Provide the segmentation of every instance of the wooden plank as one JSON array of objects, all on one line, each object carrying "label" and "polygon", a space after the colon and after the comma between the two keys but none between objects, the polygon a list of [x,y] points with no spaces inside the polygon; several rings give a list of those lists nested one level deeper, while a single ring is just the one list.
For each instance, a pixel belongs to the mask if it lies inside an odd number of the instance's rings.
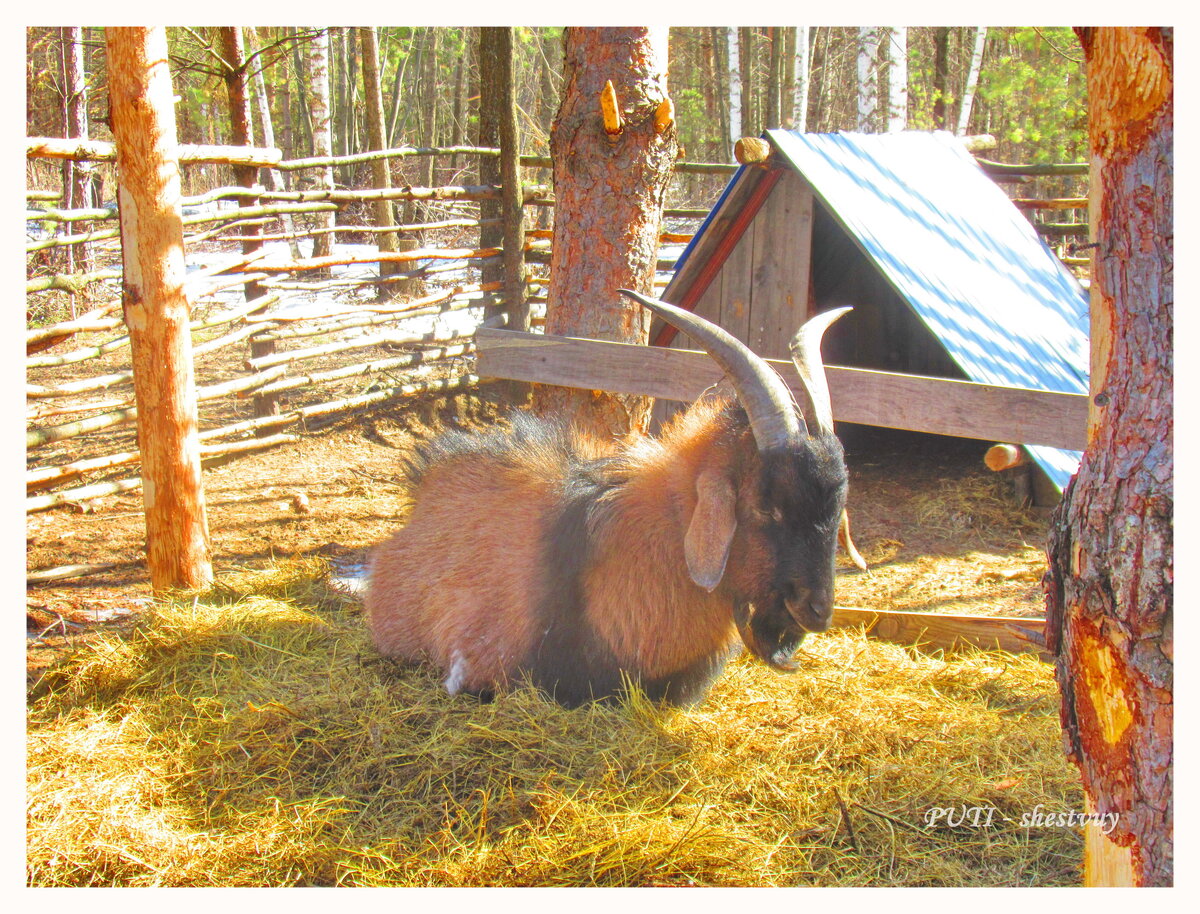
[{"label": "wooden plank", "polygon": [[[1086,446],[1087,396],[1011,388],[954,380],[831,366],[827,368],[835,420],[969,438],[1081,450]],[[478,372],[482,376],[690,401],[721,378],[720,369],[702,352],[482,329],[477,332]],[[768,360],[800,397],[798,379],[791,362]]]},{"label": "wooden plank", "polygon": [[749,279],[753,283],[749,344],[754,351],[767,357],[788,359],[790,341],[807,310],[812,238],[812,194],[799,175],[787,171],[779,181],[753,223],[753,267]]},{"label": "wooden plank", "polygon": [[[1012,653],[1035,652],[1050,663],[1054,659],[1042,650],[1042,645],[1031,640],[1044,641],[1044,619],[1017,617],[998,617],[934,613],[887,611],[835,606],[832,627],[865,626],[869,636],[890,642],[948,649],[960,649],[967,646],[988,650],[1004,650]],[[1032,633],[1032,638],[1022,636],[1021,631]]]},{"label": "wooden plank", "polygon": [[[744,235],[750,222],[782,172],[753,168],[743,171],[705,229],[696,240],[696,245],[681,270],[677,270],[664,293],[664,299],[689,310],[713,283],[718,283],[732,249]],[[669,345],[675,338],[676,330],[655,317],[651,324],[650,339],[658,345]]]},{"label": "wooden plank", "polygon": [[[753,270],[754,242],[756,217],[743,234],[727,258],[718,278],[721,286],[721,312],[720,325],[741,341],[748,342],[753,332],[752,321]],[[684,348],[696,345],[684,334],[679,334],[685,338]]]}]

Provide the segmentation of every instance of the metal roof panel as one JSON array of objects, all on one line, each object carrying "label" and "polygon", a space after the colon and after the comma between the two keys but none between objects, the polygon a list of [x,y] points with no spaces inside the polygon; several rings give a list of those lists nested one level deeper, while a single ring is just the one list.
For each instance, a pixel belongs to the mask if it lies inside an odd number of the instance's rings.
[{"label": "metal roof panel", "polygon": [[[1084,290],[1004,193],[979,167],[957,138],[948,133],[812,134],[773,129],[766,134],[813,188],[837,221],[845,228],[972,381],[1070,393],[1088,392],[1089,340],[1088,300]],[[1030,447],[1031,455],[1061,489],[1079,464],[1079,452]]]}]

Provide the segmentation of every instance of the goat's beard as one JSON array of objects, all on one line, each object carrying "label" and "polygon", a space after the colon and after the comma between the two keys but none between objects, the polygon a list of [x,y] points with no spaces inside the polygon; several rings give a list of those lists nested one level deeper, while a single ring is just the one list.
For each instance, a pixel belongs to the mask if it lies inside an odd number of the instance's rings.
[{"label": "goat's beard", "polygon": [[734,607],[734,620],[743,642],[752,653],[773,669],[783,672],[793,672],[801,668],[792,657],[805,638],[806,631],[798,627],[782,604],[772,612],[759,610],[753,603],[741,602]]}]

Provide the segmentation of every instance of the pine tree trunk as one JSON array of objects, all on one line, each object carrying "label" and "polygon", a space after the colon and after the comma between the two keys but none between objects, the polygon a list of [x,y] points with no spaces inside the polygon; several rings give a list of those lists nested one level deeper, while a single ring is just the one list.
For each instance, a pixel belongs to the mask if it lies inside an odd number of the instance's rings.
[{"label": "pine tree trunk", "polygon": [[[546,332],[644,344],[648,338],[649,314],[616,291],[622,287],[652,294],[665,193],[678,148],[674,123],[656,125],[656,116],[667,99],[667,29],[642,28],[569,28],[566,35],[565,90],[551,139],[557,212],[549,291]],[[537,408],[571,417],[603,438],[647,428],[650,407],[646,398],[546,387],[537,390]],[[617,133],[607,133],[601,118],[601,94],[611,79],[623,123]]]},{"label": "pine tree trunk", "polygon": [[[78,26],[69,26],[59,29],[64,70],[65,137],[88,139],[87,88],[83,49],[82,28]],[[65,208],[89,208],[96,204],[92,197],[92,163],[65,160],[63,187],[66,193]],[[90,272],[91,260],[86,243],[67,246],[68,272]],[[75,317],[75,296],[71,295],[71,315]]]},{"label": "pine tree trunk", "polygon": [[757,136],[760,131],[756,114],[757,101],[755,36],[753,27],[738,27],[738,61],[740,73],[741,109],[740,136]]},{"label": "pine tree trunk", "polygon": [[[268,148],[276,147],[276,140],[263,68],[261,61],[256,63],[253,69],[253,81],[256,106],[258,111],[262,134],[263,145]],[[270,191],[282,191],[287,189],[286,181],[281,177],[284,173],[272,168],[264,168],[262,172],[264,184]],[[247,27],[248,51],[252,54],[257,50],[258,42],[254,27]],[[290,236],[295,235],[295,224],[291,215],[285,214],[280,217],[285,232]],[[288,243],[292,258],[297,261],[301,257],[297,240],[289,236]],[[282,93],[285,100],[290,93]],[[283,119],[286,125],[287,119],[286,113]]]},{"label": "pine tree trunk", "polygon": [[181,189],[173,99],[165,28],[111,27],[106,30],[111,121],[117,152],[118,192],[122,242],[124,318],[130,332],[147,536],[147,562],[154,591],[205,587],[213,582],[201,471],[196,398],[189,321],[191,309],[184,290],[185,271],[181,207]]},{"label": "pine tree trunk", "polygon": [[[230,137],[232,145],[253,146],[253,140],[249,88],[245,63],[246,56],[241,28],[237,26],[219,27],[217,32],[220,52],[226,66],[224,77],[228,94],[230,115]],[[241,227],[241,245],[243,254],[252,254],[262,249],[262,225],[249,225]],[[256,417],[276,415],[280,412],[279,398],[272,396],[254,396],[254,413]],[[243,187],[251,188],[257,185],[257,167],[250,165],[234,165],[233,170],[236,182]],[[250,344],[250,358],[257,358],[271,354],[276,350],[274,341],[252,340]],[[263,287],[257,280],[244,284],[244,296],[248,302],[266,295]],[[239,208],[255,207],[260,204],[260,197],[239,199]]]},{"label": "pine tree trunk", "polygon": [[[480,147],[495,148],[500,146],[500,126],[504,116],[505,95],[502,89],[509,62],[504,30],[508,27],[478,27],[477,55],[479,70],[479,111],[477,143]],[[480,200],[480,245],[485,248],[503,246],[504,228],[502,223],[503,201],[499,199]],[[478,182],[482,185],[501,185],[501,163],[499,157],[479,156],[478,161]],[[493,260],[481,266],[481,278],[483,283],[502,281],[504,277],[504,264]],[[485,309],[485,318],[501,313],[502,308],[490,306]]]},{"label": "pine tree trunk", "polygon": [[935,54],[934,73],[934,98],[933,115],[936,128],[943,130],[948,129],[949,123],[947,112],[950,99],[949,90],[949,59],[950,27],[937,27],[934,31]]},{"label": "pine tree trunk", "polygon": [[[374,150],[385,149],[383,104],[376,27],[359,27],[358,32],[362,48],[362,62],[368,141],[368,148]],[[395,231],[378,234],[378,248],[381,252],[392,253],[416,249],[416,241],[411,238],[401,239]],[[397,295],[414,295],[419,293],[420,283],[414,280],[406,280],[398,282],[379,284],[377,296],[381,301]],[[378,200],[373,202],[375,226],[379,228],[395,227],[396,223],[391,200]],[[371,162],[373,186],[377,188],[388,188],[392,186],[389,161],[384,158]],[[403,271],[403,265],[393,261],[382,261],[379,266],[381,278]]]},{"label": "pine tree trunk", "polygon": [[[438,145],[438,133],[441,125],[438,115],[438,92],[437,81],[440,34],[439,27],[428,27],[426,36],[427,46],[423,79],[422,133],[424,141],[432,146]],[[426,186],[434,186],[436,182],[436,156],[424,156],[422,182]],[[426,219],[433,219],[432,205],[427,203],[421,207]]]},{"label": "pine tree trunk", "polygon": [[1100,243],[1093,260],[1089,444],[1052,520],[1047,577],[1047,648],[1057,656],[1056,673],[1062,695],[1061,713],[1068,755],[1080,768],[1089,809],[1119,817],[1108,835],[1089,825],[1084,880],[1089,884],[1171,885],[1173,876],[1173,37],[1170,29],[1080,28],[1087,64],[1090,122],[1092,235]]},{"label": "pine tree trunk", "polygon": [[769,69],[767,85],[765,112],[763,117],[764,127],[768,129],[777,129],[780,125],[781,87],[783,48],[782,28],[770,27],[768,31],[770,45],[769,56]]},{"label": "pine tree trunk", "polygon": [[[296,99],[298,116],[305,143],[305,148],[308,155],[315,155],[312,128],[312,117],[308,106],[307,99],[311,85],[300,49],[300,40],[292,42],[292,58],[295,81],[295,91],[287,93],[287,97]],[[285,34],[292,38],[296,35],[297,29],[289,27],[285,29]]]}]

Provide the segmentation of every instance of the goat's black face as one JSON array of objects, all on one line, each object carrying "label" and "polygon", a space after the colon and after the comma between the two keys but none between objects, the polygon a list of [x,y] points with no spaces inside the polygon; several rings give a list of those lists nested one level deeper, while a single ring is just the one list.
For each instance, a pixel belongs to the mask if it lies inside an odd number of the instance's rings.
[{"label": "goat's black face", "polygon": [[836,436],[826,435],[805,439],[793,448],[761,454],[761,474],[754,508],[764,550],[769,556],[766,573],[760,575],[750,599],[739,603],[735,617],[743,640],[751,651],[774,668],[787,670],[796,668],[790,659],[808,632],[826,631],[832,620],[837,532],[846,497],[847,477],[842,448]]}]

